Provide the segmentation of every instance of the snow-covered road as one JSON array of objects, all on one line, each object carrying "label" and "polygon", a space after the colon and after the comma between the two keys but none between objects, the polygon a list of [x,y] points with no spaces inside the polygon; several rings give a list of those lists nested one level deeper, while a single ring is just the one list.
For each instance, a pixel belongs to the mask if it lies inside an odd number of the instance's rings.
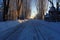
[{"label": "snow-covered road", "polygon": [[[53,22],[51,22],[49,23],[49,22],[46,22],[41,20],[30,20],[22,23],[20,23],[16,21],[11,22],[7,23],[6,25],[4,23],[2,23],[1,27],[0,27],[0,40],[60,40],[60,23],[53,23]],[[8,24],[8,26],[7,25]],[[3,25],[3,26],[2,25]],[[4,25],[5,25],[5,26]]]}]

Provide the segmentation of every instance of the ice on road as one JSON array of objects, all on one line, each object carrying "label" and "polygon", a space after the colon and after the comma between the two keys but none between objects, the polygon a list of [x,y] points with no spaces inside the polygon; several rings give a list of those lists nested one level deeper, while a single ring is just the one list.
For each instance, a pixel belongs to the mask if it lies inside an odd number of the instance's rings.
[{"label": "ice on road", "polygon": [[[60,40],[60,23],[53,23],[53,22],[51,22],[49,23],[49,22],[46,22],[41,20],[29,20],[29,21],[26,21],[22,23],[19,23],[19,22],[11,22],[11,23],[9,22],[10,24],[8,24],[8,26],[1,27],[1,26],[5,24],[3,24],[0,26],[0,40]],[[12,25],[15,25],[15,26],[12,26]],[[8,27],[9,26],[9,27]],[[11,27],[10,27],[11,26]]]}]

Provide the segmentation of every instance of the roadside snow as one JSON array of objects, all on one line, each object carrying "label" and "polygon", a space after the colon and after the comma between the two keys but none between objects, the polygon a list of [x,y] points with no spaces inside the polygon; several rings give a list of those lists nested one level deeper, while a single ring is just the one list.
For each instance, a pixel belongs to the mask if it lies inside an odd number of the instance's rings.
[{"label": "roadside snow", "polygon": [[0,31],[3,30],[1,31],[14,27],[20,23],[17,21],[7,21],[5,22],[0,22]]}]

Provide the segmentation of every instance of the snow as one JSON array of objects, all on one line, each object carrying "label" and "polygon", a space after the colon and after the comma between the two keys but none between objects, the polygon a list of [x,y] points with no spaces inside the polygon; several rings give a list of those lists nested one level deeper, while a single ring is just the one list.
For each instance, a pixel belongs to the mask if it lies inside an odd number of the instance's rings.
[{"label": "snow", "polygon": [[4,22],[0,22],[0,40],[60,40],[60,22],[48,22],[40,20],[32,20],[24,21],[20,23],[19,19],[18,21],[10,21]]},{"label": "snow", "polygon": [[20,23],[16,21],[7,21],[5,22],[0,22],[0,31],[3,31],[10,28],[14,27]]}]

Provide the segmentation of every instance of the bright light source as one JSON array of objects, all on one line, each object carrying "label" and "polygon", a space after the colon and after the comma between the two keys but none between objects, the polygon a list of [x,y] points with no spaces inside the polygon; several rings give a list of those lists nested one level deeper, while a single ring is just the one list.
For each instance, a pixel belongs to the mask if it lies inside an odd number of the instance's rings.
[{"label": "bright light source", "polygon": [[30,19],[34,19],[34,16],[31,16]]},{"label": "bright light source", "polygon": [[[34,19],[37,14],[37,0],[32,0],[31,3],[31,8],[30,6],[31,10],[31,14],[30,19]],[[32,4],[33,4],[33,5],[32,6]]]},{"label": "bright light source", "polygon": [[34,19],[36,17],[37,13],[36,9],[35,11],[34,9],[31,13],[30,19]]}]

